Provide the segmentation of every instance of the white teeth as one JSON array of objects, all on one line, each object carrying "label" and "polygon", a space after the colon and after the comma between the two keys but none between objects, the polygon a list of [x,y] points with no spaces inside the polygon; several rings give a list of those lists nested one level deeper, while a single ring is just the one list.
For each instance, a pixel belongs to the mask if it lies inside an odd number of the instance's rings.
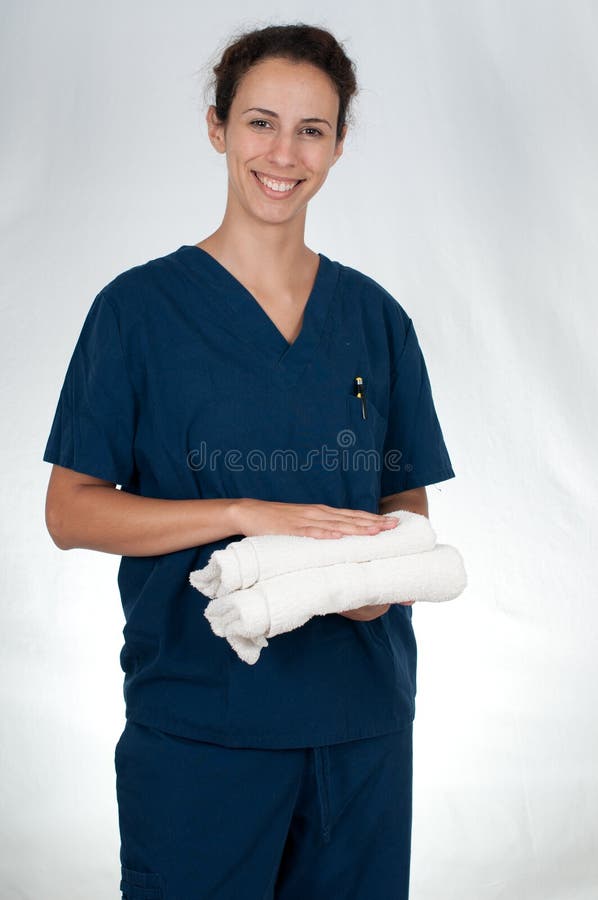
[{"label": "white teeth", "polygon": [[298,182],[292,184],[274,181],[264,176],[260,176],[256,171],[256,176],[260,182],[264,184],[272,189],[276,191],[283,192],[292,190]]}]

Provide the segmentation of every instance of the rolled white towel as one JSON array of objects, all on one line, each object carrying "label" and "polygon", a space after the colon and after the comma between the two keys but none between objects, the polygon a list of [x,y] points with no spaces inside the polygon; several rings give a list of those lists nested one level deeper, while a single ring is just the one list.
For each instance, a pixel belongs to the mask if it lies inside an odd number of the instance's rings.
[{"label": "rolled white towel", "polygon": [[367,605],[398,603],[410,600],[440,602],[456,598],[466,588],[467,578],[463,560],[458,550],[451,545],[438,544],[431,550],[362,562],[339,563],[287,573],[257,582],[253,587],[236,591],[210,601],[204,612],[215,634],[226,638],[241,659],[250,664],[257,662],[261,649],[268,645],[267,639],[301,626],[313,616],[345,611]]},{"label": "rolled white towel", "polygon": [[399,519],[399,524],[390,529],[385,529],[375,534],[353,534],[334,539],[323,539],[304,536],[271,534],[246,537],[212,553],[206,567],[190,572],[189,582],[206,596],[214,599],[235,591],[249,588],[257,582],[284,574],[310,568],[321,567],[344,563],[355,563],[431,550],[436,542],[436,535],[427,517],[407,510],[396,510],[383,515]]}]

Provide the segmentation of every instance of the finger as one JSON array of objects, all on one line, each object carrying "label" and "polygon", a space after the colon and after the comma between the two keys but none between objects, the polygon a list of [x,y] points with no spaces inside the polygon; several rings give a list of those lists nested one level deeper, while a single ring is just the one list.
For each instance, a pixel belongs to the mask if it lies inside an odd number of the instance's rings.
[{"label": "finger", "polygon": [[344,536],[342,532],[328,529],[321,528],[317,526],[304,526],[299,529],[297,533],[301,535],[317,538],[338,538]]},{"label": "finger", "polygon": [[398,520],[394,518],[377,519],[356,517],[348,517],[336,515],[325,520],[334,527],[363,528],[382,530],[394,528],[398,525]]},{"label": "finger", "polygon": [[355,534],[366,533],[370,534],[384,530],[378,523],[368,524],[360,524],[353,522],[338,521],[337,519],[326,521],[324,524],[313,527],[326,527],[343,534]]},{"label": "finger", "polygon": [[396,517],[381,514],[371,513],[367,511],[359,510],[355,510],[344,508],[338,508],[327,506],[322,506],[325,511],[333,513],[336,517],[340,517],[341,519],[358,520],[375,523],[384,522],[384,523],[397,521]]}]

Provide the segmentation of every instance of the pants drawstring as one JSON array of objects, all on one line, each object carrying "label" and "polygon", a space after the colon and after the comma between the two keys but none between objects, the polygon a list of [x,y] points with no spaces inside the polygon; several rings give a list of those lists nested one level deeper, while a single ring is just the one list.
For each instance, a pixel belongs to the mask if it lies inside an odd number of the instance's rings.
[{"label": "pants drawstring", "polygon": [[329,800],[329,766],[328,747],[314,747],[314,758],[315,772],[318,791],[322,824],[322,834],[324,842],[328,843],[330,839]]}]

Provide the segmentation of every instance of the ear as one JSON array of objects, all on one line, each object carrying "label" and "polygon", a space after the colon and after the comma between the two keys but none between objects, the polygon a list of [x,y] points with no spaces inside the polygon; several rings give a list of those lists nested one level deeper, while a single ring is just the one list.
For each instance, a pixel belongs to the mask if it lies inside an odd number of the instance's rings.
[{"label": "ear", "polygon": [[225,123],[220,122],[216,114],[216,106],[210,105],[206,113],[206,121],[208,128],[208,135],[213,147],[220,153],[224,153],[226,149],[225,134]]}]

